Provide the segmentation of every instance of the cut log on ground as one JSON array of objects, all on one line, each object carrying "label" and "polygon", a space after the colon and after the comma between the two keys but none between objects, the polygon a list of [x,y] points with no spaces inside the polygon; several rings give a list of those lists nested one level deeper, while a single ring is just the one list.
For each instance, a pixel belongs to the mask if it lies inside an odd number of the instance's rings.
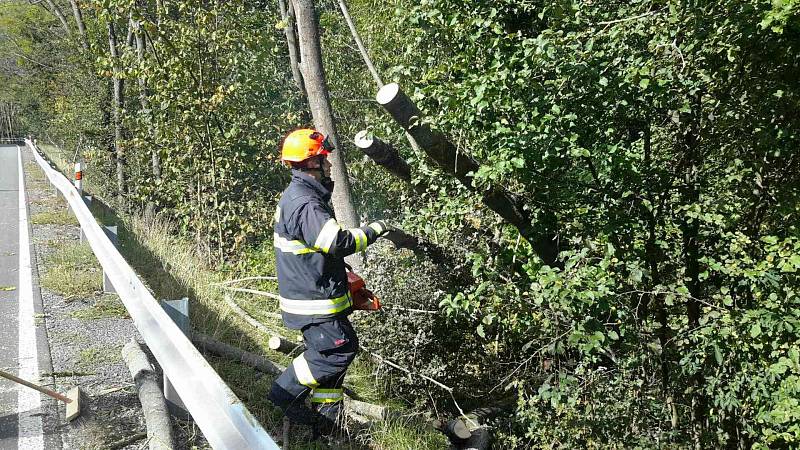
[{"label": "cut log on ground", "polygon": [[274,375],[278,375],[284,371],[285,367],[277,364],[265,358],[254,353],[248,352],[200,333],[191,332],[191,341],[200,349],[225,358],[243,363],[256,369],[262,372]]},{"label": "cut log on ground", "polygon": [[[397,83],[390,83],[381,88],[378,93],[376,99],[402,128],[410,134],[423,151],[444,170],[453,175],[467,188],[476,191],[472,183],[472,174],[477,173],[480,166],[472,157],[459,151],[442,133],[434,130],[422,119],[422,114],[418,108],[400,88]],[[524,203],[515,197],[512,193],[496,185],[490,190],[483,193],[483,202],[506,221],[517,228],[522,236],[529,242],[542,260],[549,265],[557,265],[558,244],[555,215],[549,211],[541,211],[537,226],[533,226],[533,219],[525,208]]]},{"label": "cut log on ground", "polygon": [[284,417],[282,425],[282,450],[288,450],[289,448],[290,423],[290,421],[288,418]]},{"label": "cut log on ground", "polygon": [[345,396],[344,404],[346,410],[353,412],[360,416],[377,420],[382,421],[386,420],[388,417],[388,410],[386,407],[361,401],[353,399],[348,396]]},{"label": "cut log on ground", "polygon": [[268,342],[268,347],[271,349],[282,353],[289,354],[295,353],[301,345],[300,343],[289,340],[277,335],[273,335]]},{"label": "cut log on ground", "polygon": [[[254,353],[248,352],[200,333],[191,332],[191,341],[200,349],[219,356],[245,364],[259,371],[273,375],[280,375],[286,368]],[[344,388],[346,397],[345,402],[346,408],[362,416],[378,420],[385,420],[388,415],[388,409],[382,406],[357,400],[352,397],[358,397],[350,388]],[[298,344],[297,349],[303,349],[302,345]],[[278,336],[281,340],[288,341],[287,339]]]},{"label": "cut log on ground", "polygon": [[145,418],[149,448],[153,450],[163,450],[175,448],[170,418],[166,403],[160,387],[159,380],[145,353],[138,342],[134,340],[125,345],[122,351],[122,355],[129,368],[131,375],[135,382]]},{"label": "cut log on ground", "polygon": [[445,423],[440,420],[435,420],[432,425],[447,436],[456,449],[463,450],[488,450],[491,439],[491,433],[488,424],[491,419],[503,414],[509,414],[513,409],[507,406],[499,406],[497,407],[489,407],[479,408],[463,416],[456,418]]}]

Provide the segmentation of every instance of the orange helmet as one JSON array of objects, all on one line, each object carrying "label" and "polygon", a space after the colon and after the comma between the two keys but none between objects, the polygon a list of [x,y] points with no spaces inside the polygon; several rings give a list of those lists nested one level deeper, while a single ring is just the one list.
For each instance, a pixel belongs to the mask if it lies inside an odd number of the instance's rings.
[{"label": "orange helmet", "polygon": [[323,134],[313,129],[301,129],[291,132],[284,140],[281,151],[281,161],[286,162],[301,162],[312,157],[323,155],[328,155],[334,148]]}]

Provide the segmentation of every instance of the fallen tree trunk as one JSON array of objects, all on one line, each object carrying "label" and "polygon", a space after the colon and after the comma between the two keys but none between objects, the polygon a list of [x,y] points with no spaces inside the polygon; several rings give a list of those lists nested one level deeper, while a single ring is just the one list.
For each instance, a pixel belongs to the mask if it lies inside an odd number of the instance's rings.
[{"label": "fallen tree trunk", "polygon": [[[420,148],[444,170],[453,175],[465,186],[471,190],[477,191],[472,182],[472,175],[481,167],[472,157],[459,151],[442,133],[434,130],[422,119],[422,114],[415,104],[402,91],[397,83],[389,83],[379,90],[376,99],[402,128],[411,135]],[[532,246],[537,255],[548,265],[557,265],[558,247],[558,236],[556,232],[556,218],[552,212],[544,210],[538,220],[538,226],[533,227],[533,219],[525,208],[524,203],[515,197],[512,193],[501,187],[496,186],[483,193],[483,202],[510,224],[516,227],[520,233]]]},{"label": "fallen tree trunk", "polygon": [[[196,332],[192,332],[190,338],[193,343],[199,348],[208,352],[225,358],[243,363],[259,371],[273,375],[278,375],[283,372],[286,368],[263,357],[243,350],[215,339],[209,336]],[[382,406],[357,400],[352,397],[358,397],[353,391],[348,388],[344,388],[345,394],[345,407],[362,416],[369,417],[378,420],[385,420],[388,414],[388,409]]]},{"label": "fallen tree trunk", "polygon": [[479,408],[465,415],[456,418],[445,423],[439,420],[435,420],[432,425],[448,437],[454,447],[460,450],[488,450],[491,439],[491,432],[487,425],[491,419],[503,414],[509,414],[514,410],[507,406],[494,406],[490,407]]},{"label": "fallen tree trunk", "polygon": [[170,418],[166,403],[160,387],[158,378],[145,353],[138,342],[134,340],[125,345],[122,351],[122,355],[128,366],[131,374],[135,382],[145,418],[149,448],[153,450],[162,450],[175,448]]},{"label": "fallen tree trunk", "polygon": [[191,341],[200,349],[214,354],[223,357],[243,363],[256,369],[262,372],[274,375],[278,375],[284,371],[285,367],[277,364],[261,356],[254,353],[248,352],[200,333],[192,332],[190,336]]}]

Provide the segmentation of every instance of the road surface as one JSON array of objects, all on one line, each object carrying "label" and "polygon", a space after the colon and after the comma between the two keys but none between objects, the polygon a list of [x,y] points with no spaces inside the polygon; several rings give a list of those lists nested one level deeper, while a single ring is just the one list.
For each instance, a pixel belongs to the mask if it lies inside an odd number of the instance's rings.
[{"label": "road surface", "polygon": [[[18,146],[0,146],[0,369],[39,384],[43,372],[50,371],[49,350],[45,329],[41,318],[42,304],[31,254],[30,233],[23,175],[22,151]],[[60,436],[54,430],[58,420],[54,402],[41,396],[38,392],[0,378],[0,449],[52,449],[61,448]]]}]

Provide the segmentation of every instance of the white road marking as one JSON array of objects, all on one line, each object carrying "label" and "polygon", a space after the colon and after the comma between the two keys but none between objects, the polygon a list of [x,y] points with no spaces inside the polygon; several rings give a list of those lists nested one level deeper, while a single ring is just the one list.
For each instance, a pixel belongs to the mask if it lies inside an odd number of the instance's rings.
[{"label": "white road marking", "polygon": [[[37,383],[39,379],[39,370],[33,298],[32,273],[27,209],[21,149],[18,145],[19,179],[19,282],[18,286],[19,304],[19,315],[18,319],[19,329],[19,377]],[[18,389],[18,408],[19,426],[18,449],[35,450],[44,448],[42,419],[40,415],[42,405],[40,393],[19,384]]]}]

